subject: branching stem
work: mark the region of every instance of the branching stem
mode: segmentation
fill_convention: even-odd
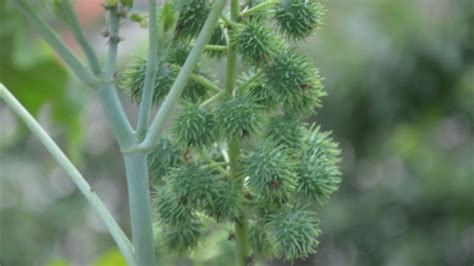
[[[95,209],[126,259],[129,265],[136,265],[133,255],[131,243],[112,216],[104,204],[77,169],[48,134],[19,101],[0,83],[0,96],[20,119],[28,126],[32,132],[40,141],[71,178],[94,209]]]
[[[207,51],[225,51],[227,50],[227,46],[221,45],[206,45],[205,48]]]
[[[85,54],[88,60],[90,66],[93,72],[96,76],[100,76],[102,73],[101,67],[93,48],[90,43],[87,39],[84,33],[81,29],[75,13],[69,1],[70,0],[60,0],[62,10],[68,23],[71,28],[75,38],[78,42]]]
[[[157,5],[156,0],[148,0],[148,9],[149,23],[148,27],[149,35],[148,60],[147,61],[144,85],[140,103],[137,125],[137,139],[140,143],[145,136],[148,126],[149,114],[151,109],[157,71],[159,64],[159,53],[162,47],[159,47],[158,36],[158,29],[163,27],[157,23]],[[160,38],[164,38],[163,33]]]
[[[190,78],[194,81],[198,83],[206,88],[218,93],[222,91],[222,90],[218,85],[201,75],[197,74],[190,74]]]
[[[242,266],[247,266],[249,254],[248,251],[249,247],[248,242],[248,226],[246,209],[242,213],[239,221],[235,222],[235,228],[237,248],[237,265]],[[226,93],[229,95],[233,95],[235,90],[235,85],[237,70],[237,55],[235,43],[232,39],[234,35],[229,33],[230,40],[228,46],[226,77]],[[233,138],[228,143],[228,149],[230,168],[231,176],[238,184],[243,194],[243,183],[236,169],[240,155],[240,142],[238,138]],[[231,21],[235,23],[239,20],[239,0],[231,0],[230,11]],[[228,29],[231,31],[234,29]]]
[[[198,60],[211,36],[213,30],[224,7],[226,0],[216,0],[208,17],[189,55],[179,73],[176,79],[162,105],[158,113],[153,120],[146,137],[143,142],[139,146],[139,148],[146,150],[151,148],[158,139],[171,112],[178,100]]]
[[[98,85],[99,81],[79,60],[70,50],[57,35],[47,24],[42,18],[38,16],[37,12],[34,12],[32,8],[28,2],[24,0],[18,0],[14,1],[19,9],[29,21],[43,37],[48,43],[58,54],[77,76],[87,85],[94,88]]]
[[[256,5],[250,8],[245,10],[240,13],[240,16],[245,17],[243,16],[248,16],[256,13],[262,10],[265,10],[270,6],[274,5],[278,2],[275,0],[270,0]]]
[[[119,30],[119,22],[117,6],[107,7],[107,15],[108,21],[109,35],[107,59],[104,71],[105,73],[105,78],[107,82],[112,82],[114,78],[114,74],[116,70],[116,66],[118,50],[118,45],[120,41]]]

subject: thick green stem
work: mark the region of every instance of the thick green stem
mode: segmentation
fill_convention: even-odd
[[[70,177],[94,209],[95,209],[126,259],[129,265],[136,265],[134,261],[131,243],[112,216],[104,204],[97,195],[84,178],[49,135],[26,109],[1,83],[0,85],[0,98],[4,99],[7,104],[30,129]]]
[[[214,28],[224,7],[226,0],[216,0],[208,17],[192,49],[169,92],[162,105],[158,113],[153,120],[151,124],[145,140],[139,145],[139,149],[144,150],[148,150],[154,145],[161,133],[165,124],[168,119],[173,108],[177,102],[198,60],[210,38]]]
[[[132,230],[132,239],[134,250],[135,259],[138,266],[155,266],[156,262],[154,248],[152,222],[148,171],[146,155],[144,152],[138,153],[128,154],[124,156],[127,178]]]
[[[57,53],[71,69],[85,84],[91,87],[97,87],[98,81],[92,74],[89,70],[85,68],[83,64],[77,58],[46,23],[42,18],[40,18],[27,1],[23,0],[14,1],[17,5],[19,9],[29,21],[32,26],[39,32],[48,43]]]
[[[70,0],[61,0],[61,7],[65,15],[66,20],[70,26],[75,37],[85,54],[88,60],[90,66],[93,72],[96,76],[100,76],[102,73],[100,65],[96,55],[90,43],[87,39],[84,33],[80,27],[77,17],[69,1]]]
[[[119,144],[122,149],[127,149],[131,147],[134,143],[134,133],[119,98],[115,85],[112,83],[105,83],[98,87],[97,93],[106,117]]]
[[[247,266],[248,264],[249,253],[248,234],[248,219],[246,211],[244,210],[240,218],[240,220],[235,223],[235,229],[237,248],[237,265],[242,266]],[[228,52],[227,59],[226,82],[226,93],[230,95],[234,94],[237,69],[237,53],[235,43],[232,39],[233,35],[232,32],[229,36]],[[228,144],[230,165],[230,169],[232,177],[239,185],[243,194],[243,181],[240,177],[236,169],[240,155],[240,144],[239,139],[235,138],[230,140]],[[230,17],[232,22],[237,22],[239,18],[239,0],[231,0],[231,10]],[[231,31],[234,29],[228,29]]]

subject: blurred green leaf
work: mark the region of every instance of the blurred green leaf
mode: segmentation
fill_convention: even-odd
[[[53,121],[63,129],[66,135],[67,143],[67,151],[74,161],[78,160],[79,149],[82,137],[82,133],[80,117],[81,106],[77,97],[73,96],[68,88],[69,76],[64,66],[59,63],[44,41],[32,38],[31,33],[27,32],[26,24],[17,16],[12,16],[16,11],[10,4],[0,0],[0,41],[2,48],[0,52],[0,82],[4,83],[25,107],[36,117],[44,106],[51,105],[51,113]]]
[[[69,263],[67,261],[60,259],[57,259],[53,260],[46,265],[48,266],[69,266]]]
[[[132,0],[120,0],[121,5],[125,7],[131,8],[133,5],[134,1]]]
[[[127,266],[126,262],[124,258],[118,249],[113,249],[108,251],[103,254],[95,261],[94,266]]]

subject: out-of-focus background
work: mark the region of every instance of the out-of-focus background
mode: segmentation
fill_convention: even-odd
[[[343,151],[342,167],[344,179],[340,189],[320,211],[322,234],[318,253],[305,261],[288,262],[272,261],[273,265],[363,266],[472,266],[474,262],[474,0],[324,0],[328,10],[325,27],[315,36],[298,46],[316,62],[329,95],[323,99],[324,105],[313,119],[326,130],[332,130]],[[121,265],[120,257],[101,222],[72,183],[44,149],[4,104],[0,102],[0,266],[53,265]],[[84,87],[71,75],[39,36],[29,28],[13,6],[14,1],[0,0],[0,78],[42,123],[73,159],[125,229],[129,233],[127,200],[123,167],[116,144],[105,122],[94,92]],[[104,27],[104,16],[98,0],[74,1],[84,28],[102,58],[106,47],[106,41],[99,33]],[[166,265],[231,265],[229,244],[211,240],[206,246],[188,259],[170,259]],[[122,69],[132,56],[143,54],[146,47],[146,31],[130,23],[124,23],[122,33],[125,40],[120,46],[120,60]],[[70,46],[75,49],[70,32],[47,1],[38,1],[38,11],[61,35]],[[131,115],[136,113],[127,96],[123,95],[123,100]],[[144,1],[137,1],[135,11],[145,10]]]

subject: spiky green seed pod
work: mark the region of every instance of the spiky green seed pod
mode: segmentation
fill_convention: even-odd
[[[223,136],[230,138],[235,137],[241,137],[246,136],[256,130],[261,120],[260,107],[250,97],[244,96],[238,96],[226,99],[218,105],[215,112],[216,112],[219,130]]]
[[[167,138],[163,137],[158,142],[148,156],[148,160],[149,174],[153,184],[160,178],[166,175],[169,168],[177,166],[180,162],[181,153],[179,149]]]
[[[288,39],[297,40],[303,39],[309,36],[316,30],[320,28],[323,23],[324,8],[313,0],[280,0],[280,2],[275,6],[274,17],[277,27]]]
[[[173,65],[182,66],[185,62],[191,50],[192,46],[187,42],[180,40],[174,40],[166,50],[166,51],[163,57],[163,61]]]
[[[288,260],[294,260],[308,257],[311,254],[315,253],[319,242],[317,239],[320,233],[319,224],[319,220],[315,212],[303,209],[294,208],[292,209],[286,209],[272,215],[268,226],[271,240],[275,245],[277,255]]]
[[[187,199],[182,197],[179,197],[170,186],[166,185],[156,189],[156,193],[153,194],[153,198],[155,214],[161,224],[177,224],[192,219],[195,215],[192,207]]]
[[[181,254],[187,254],[197,247],[201,238],[203,237],[204,227],[203,223],[196,216],[194,218],[188,221],[177,224],[168,224],[164,225],[162,229],[162,233],[163,241],[165,245],[170,252]]]
[[[209,147],[215,140],[215,132],[216,124],[214,114],[201,108],[197,105],[190,104],[186,104],[181,112],[178,113],[175,119],[172,129],[172,135],[178,145],[188,148],[188,147],[197,148],[202,148]]]
[[[265,128],[264,138],[270,139],[278,145],[284,147],[293,151],[297,151],[301,149],[303,145],[302,140],[303,142],[304,132],[301,119],[292,115],[278,115],[269,119],[268,123]]]
[[[280,44],[279,40],[275,36],[269,28],[268,28],[262,23],[252,21],[247,23],[246,23],[236,31],[236,35],[234,39],[239,53],[241,54],[244,61],[250,64],[262,64],[268,62],[273,56],[277,50]]]
[[[205,207],[206,214],[213,218],[218,222],[227,221],[237,221],[241,215],[244,207],[245,200],[242,195],[235,183],[231,181],[227,180],[219,180],[216,184],[216,188],[212,195],[212,198],[208,206]]]
[[[185,0],[180,2],[182,3],[177,4],[177,9],[179,13],[179,16],[175,32],[175,38],[189,39],[197,36],[205,22],[206,19],[210,11],[210,5],[208,0]]]
[[[217,178],[213,173],[212,169],[204,167],[195,163],[184,165],[182,165],[176,168],[171,169],[166,177],[164,178],[170,188],[176,195],[180,202],[191,207],[196,210],[208,205],[212,201],[212,197],[216,191],[216,182]]]
[[[320,98],[325,95],[322,86],[317,70],[305,56],[293,49],[282,49],[273,59],[270,63],[265,66],[264,71],[264,78],[266,86],[263,87],[261,94],[266,96],[281,104],[287,112],[306,113],[313,112],[315,107],[319,107],[321,102]]]
[[[126,92],[130,94],[133,102],[139,104],[141,100],[141,96],[145,80],[147,59],[141,57],[137,57],[127,68],[123,74],[122,79],[120,83],[120,87]],[[176,75],[174,70],[167,64],[163,63],[159,65],[156,76],[154,93],[153,98],[153,103],[156,104],[160,101],[166,96],[174,81]]]
[[[144,84],[146,73],[146,65],[147,59],[139,57],[132,62],[127,68],[123,74],[120,86],[125,92],[130,94],[133,102],[139,104],[141,100],[141,96]],[[153,96],[153,104],[156,105],[163,100],[168,93],[174,82],[181,68],[177,65],[170,64],[166,62],[161,62],[158,68],[156,76],[154,93]],[[207,88],[192,80],[190,80],[187,84],[182,94],[182,98],[195,103],[207,98],[209,94]],[[206,75],[197,71],[195,72],[202,75]],[[176,56],[173,60],[179,60]]]
[[[319,127],[312,126],[309,130],[304,143],[306,149],[302,158],[298,172],[298,190],[305,196],[310,199],[315,200],[322,205],[338,188],[339,184],[341,181],[341,174],[338,165],[341,159],[337,143],[334,142],[330,136],[330,132],[322,132]]]
[[[242,158],[241,165],[241,172],[244,177],[248,177],[247,183],[252,192],[265,201],[277,204],[282,204],[288,201],[290,196],[296,187],[296,182],[297,178],[295,172],[295,164],[284,152],[282,147],[274,146],[274,144],[265,141],[258,144],[254,150]]]
[[[257,82],[249,86],[248,91],[251,96],[255,99],[256,103],[264,107],[268,110],[269,109],[274,109],[278,104],[275,99],[272,99],[273,95],[270,90],[264,82]]]
[[[271,239],[269,235],[268,230],[264,222],[260,222],[253,223],[249,225],[249,244],[252,251],[254,255],[260,258],[269,258],[275,255],[275,249],[274,244]]]

